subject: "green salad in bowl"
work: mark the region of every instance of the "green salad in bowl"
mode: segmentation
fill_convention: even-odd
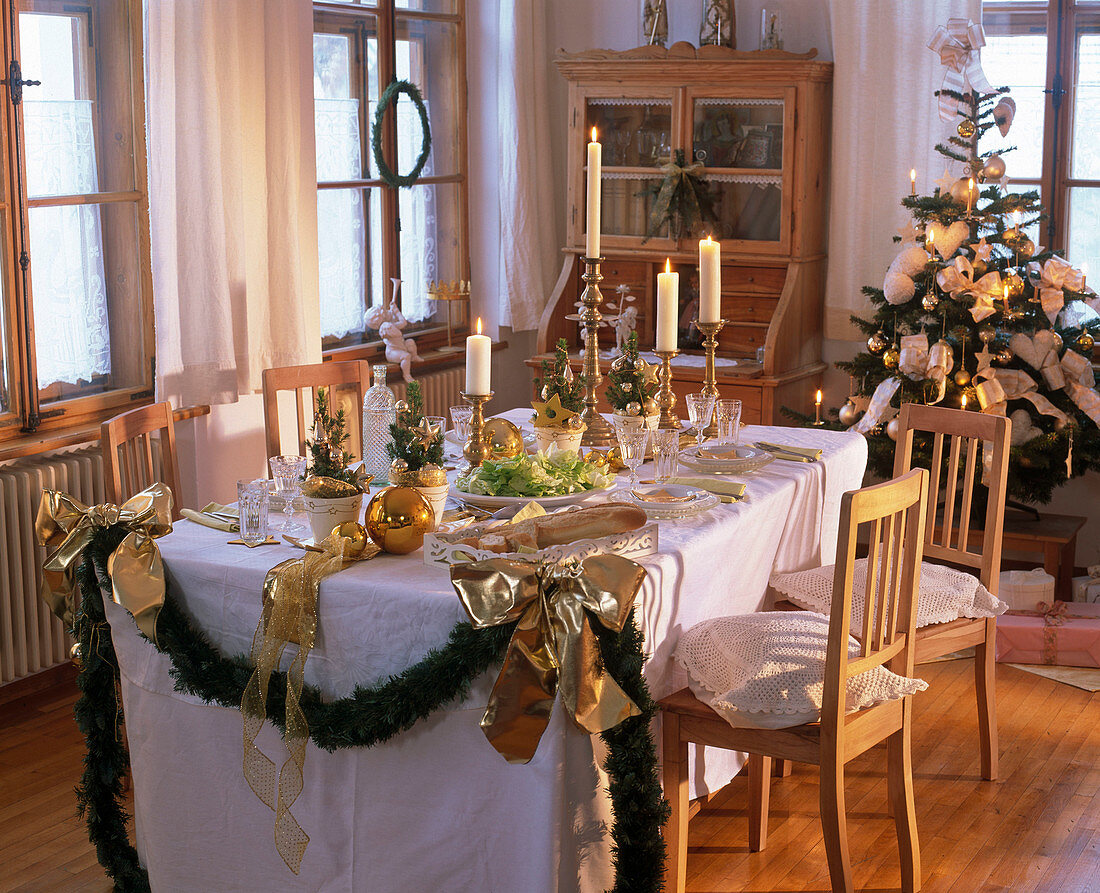
[[[481,496],[520,497],[552,497],[610,488],[614,479],[595,465],[586,461],[575,451],[561,450],[551,447],[550,451],[498,460],[487,460],[478,468],[472,469],[457,478],[456,487],[459,491]]]

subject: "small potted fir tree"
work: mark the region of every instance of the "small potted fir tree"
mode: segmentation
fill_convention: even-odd
[[[580,451],[581,440],[586,428],[580,417],[584,407],[584,378],[575,377],[569,367],[567,341],[563,338],[558,341],[553,361],[544,360],[542,364],[542,376],[534,381],[542,402],[533,401],[532,405],[536,412],[533,421],[538,449],[545,452],[553,444],[562,450]]]
[[[397,404],[396,420],[390,427],[392,439],[386,448],[391,461],[389,480],[396,485],[417,489],[434,510],[436,526],[441,522],[449,488],[443,465],[443,431],[432,426],[423,414],[423,401],[419,383],[415,380],[408,383],[405,400]]]
[[[650,430],[656,430],[661,415],[654,396],[658,388],[656,367],[646,363],[639,355],[636,332],[632,330],[621,355],[612,362],[608,376],[606,397],[617,417],[642,417]]]
[[[350,468],[353,457],[343,448],[348,436],[344,409],[339,409],[335,415],[331,414],[326,389],[317,389],[317,403],[312,440],[305,441],[310,453],[310,464],[307,477],[302,486],[303,501],[315,541],[319,542],[329,535],[335,527],[344,522],[359,520],[364,492],[371,478],[359,475]]]

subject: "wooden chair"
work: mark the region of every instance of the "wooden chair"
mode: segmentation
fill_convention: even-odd
[[[894,466],[895,477],[914,468],[914,439],[919,433],[933,436],[924,551],[926,559],[977,569],[979,580],[992,595],[998,595],[1009,457],[1011,424],[1005,417],[942,407],[906,404],[901,408]],[[996,617],[988,618],[963,618],[918,628],[915,639],[917,663],[925,662],[973,645],[982,778],[993,781],[998,775],[998,743],[995,688]],[[986,443],[988,468],[986,479],[988,489],[982,539],[971,549],[971,519],[975,486],[984,477],[977,458],[981,442]],[[940,479],[946,457],[946,476]]]
[[[176,451],[172,408],[169,402],[161,402],[125,412],[101,424],[100,442],[104,465],[106,498],[109,503],[119,504],[157,481],[163,482],[171,489],[173,496],[173,519],[180,519],[179,469]],[[159,472],[154,461],[154,443],[158,444],[160,453]],[[159,439],[155,441],[152,435],[159,432]]]
[[[892,481],[843,495],[832,599],[843,608],[830,614],[820,721],[781,729],[735,728],[685,688],[662,701],[664,790],[672,808],[666,836],[669,852],[668,890],[680,892],[686,885],[688,802],[688,744],[692,742],[750,753],[750,850],[761,851],[766,844],[769,779],[772,758],[814,763],[819,766],[821,820],[833,891],[852,891],[851,868],[848,853],[844,793],[844,764],[884,740],[887,745],[887,775],[889,799],[898,837],[903,891],[920,889],[920,870],[910,754],[911,695],[845,714],[846,680],[882,664],[899,675],[911,676],[914,663],[913,630],[926,509],[927,471],[918,469]],[[848,649],[857,531],[861,524],[869,528],[871,546],[864,600],[862,643],[858,657],[849,657]]]
[[[278,391],[295,391],[297,441],[294,454],[306,456],[305,440],[313,423],[313,410],[316,404],[316,392],[318,388],[332,389],[342,386],[355,386],[355,413],[349,420],[348,429],[353,438],[352,443],[358,442],[364,395],[370,384],[370,365],[365,361],[343,361],[266,369],[262,375],[262,383],[266,449],[268,457],[283,454],[280,431]],[[306,391],[310,391],[308,405],[304,401]],[[306,404],[310,409],[306,415]]]

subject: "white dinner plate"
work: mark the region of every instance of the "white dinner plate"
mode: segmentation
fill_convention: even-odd
[[[613,482],[606,487],[557,496],[540,497],[536,496],[490,496],[467,493],[460,490],[452,483],[450,490],[451,498],[487,509],[495,509],[520,503],[524,504],[531,501],[535,501],[545,508],[574,504],[595,495],[605,495],[615,486]]]
[[[702,447],[693,446],[680,452],[680,461],[691,469],[713,473],[736,474],[745,474],[759,469],[771,463],[775,457],[769,452],[748,445],[729,445],[707,444]]]
[[[649,517],[655,520],[673,520],[690,518],[709,510],[721,502],[716,495],[701,490],[677,485],[657,484],[640,486],[633,490],[624,491],[623,496],[624,500],[643,509]],[[661,491],[669,495],[664,496]]]

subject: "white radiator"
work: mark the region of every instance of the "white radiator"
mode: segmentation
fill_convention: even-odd
[[[418,377],[423,397],[425,415],[438,416],[449,419],[449,407],[462,403],[461,392],[465,382],[464,365],[453,368],[429,373]],[[406,383],[402,380],[390,385],[399,400],[405,399],[406,391]]]
[[[0,685],[68,661],[71,643],[61,623],[38,596],[44,550],[36,542],[34,526],[42,488],[61,489],[87,505],[104,502],[102,459],[97,448],[86,448],[49,457],[20,460],[0,467]]]

